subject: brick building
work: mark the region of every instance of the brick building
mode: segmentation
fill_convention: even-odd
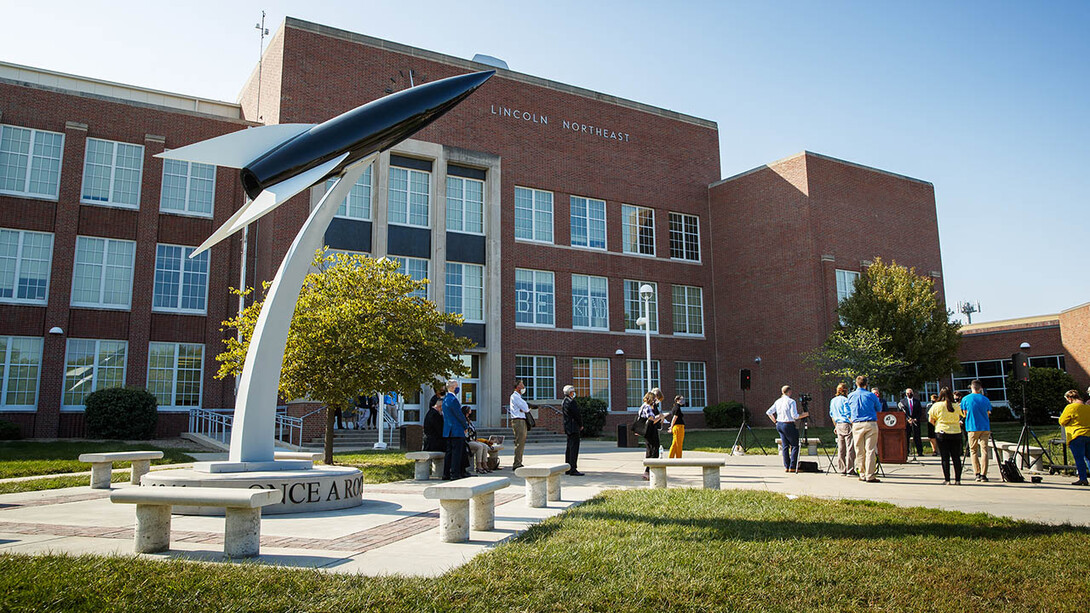
[[[766,407],[788,382],[826,402],[799,356],[819,344],[836,321],[835,304],[866,264],[880,255],[933,276],[941,298],[943,289],[933,186],[926,182],[807,152],[720,181],[719,134],[714,122],[501,68],[493,79],[448,115],[381,157],[359,182],[325,236],[331,249],[397,258],[410,276],[433,279],[426,292],[440,308],[466,316],[462,332],[478,344],[463,358],[472,370],[462,390],[482,426],[499,426],[514,376],[526,379],[532,402],[555,401],[567,383],[610,404],[610,424],[629,419],[646,384],[640,286],[651,284],[652,379],[667,395],[686,394],[695,406],[740,398],[738,370],[753,369],[749,406]],[[490,66],[288,18],[234,104],[0,63],[0,335],[4,372],[0,417],[18,422],[26,434],[45,437],[80,434],[82,399],[93,389],[119,384],[147,386],[160,398],[163,435],[184,431],[189,407],[233,407],[233,382],[213,379],[222,339],[219,323],[238,309],[226,288],[271,279],[286,249],[325,187],[317,187],[257,222],[247,234],[245,269],[241,234],[214,248],[204,261],[184,257],[245,200],[233,170],[156,160],[155,153],[256,124],[318,122],[404,87]],[[419,420],[421,392],[405,393],[406,421]]]

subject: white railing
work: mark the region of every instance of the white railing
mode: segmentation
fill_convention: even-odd
[[[290,416],[281,413],[277,413],[275,426],[277,440],[297,447],[302,445],[303,418]]]
[[[230,443],[234,409],[215,409],[191,408],[189,412],[189,432],[201,435],[225,444]],[[275,416],[275,425],[276,439],[286,443],[298,446],[302,444],[302,428],[303,418],[288,416],[279,406]]]

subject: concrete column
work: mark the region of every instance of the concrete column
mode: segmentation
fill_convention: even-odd
[[[440,524],[439,529],[441,542],[465,542],[469,540],[469,500],[441,499],[440,504]]]
[[[650,487],[658,489],[667,489],[667,482],[666,467],[656,467],[652,466],[650,469]]]
[[[527,501],[527,505],[532,508],[541,508],[547,506],[547,477],[526,477],[525,482],[525,494]]]
[[[131,478],[130,482],[135,485],[139,485],[141,481],[142,476],[150,472],[150,460],[135,460],[131,462],[132,467],[131,474]]]
[[[97,462],[92,463],[90,483],[90,487],[94,489],[110,489],[111,485],[112,471],[112,462]]]
[[[703,485],[704,489],[720,490],[720,467],[716,466],[703,467]]]
[[[165,551],[169,549],[171,522],[171,505],[162,505],[136,504],[136,525],[134,541],[134,552],[139,553],[152,553]]]
[[[557,501],[561,500],[561,473],[554,473],[547,478],[547,499],[550,501]]]
[[[388,199],[390,154],[388,151],[380,154],[378,158],[374,163],[372,173],[372,240],[371,255],[376,258],[382,257],[387,254],[388,236]]]
[[[426,481],[431,478],[432,460],[416,460],[414,464],[414,479],[420,481]]]
[[[493,530],[495,525],[495,495],[493,491],[471,498],[470,513],[472,520],[472,527],[474,530],[485,531]]]
[[[261,508],[235,508],[227,507],[225,515],[225,539],[224,550],[225,554],[232,558],[251,557],[259,555],[260,547],[260,536]]]
[[[445,458],[440,458],[431,460],[431,474],[437,476],[442,476],[444,472],[445,464]]]

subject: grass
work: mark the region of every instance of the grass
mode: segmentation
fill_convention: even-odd
[[[45,478],[22,481],[0,482],[0,494],[59,489],[89,485],[89,476],[77,476],[45,477]],[[130,481],[130,474],[126,472],[113,473],[110,480],[114,483]]]
[[[79,472],[91,470],[89,464],[78,461],[78,456],[83,453],[137,450],[159,450],[164,452],[163,459],[151,461],[154,464],[190,463],[195,459],[178,449],[172,448],[160,448],[145,444],[134,444],[106,441],[87,442],[83,441],[63,441],[47,442],[25,441],[7,441],[0,444],[0,478],[6,478]],[[128,462],[115,462],[113,468],[125,468],[132,465]]]
[[[1090,548],[1089,529],[1035,524],[995,517],[860,501],[792,500],[774,493],[675,489],[609,491],[562,515],[546,521],[458,569],[437,578],[368,578],[270,567],[124,558],[7,555],[0,557],[0,609],[46,611],[361,611],[849,611],[870,610],[915,612],[965,610],[1038,611],[1085,611],[1090,595],[1090,558],[1070,554]]]
[[[365,484],[384,483],[414,478],[414,461],[406,459],[403,451],[395,450],[374,450],[353,452],[334,455],[334,463],[338,465],[352,466],[361,470]]]

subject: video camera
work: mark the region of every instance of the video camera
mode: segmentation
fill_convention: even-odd
[[[799,401],[802,406],[804,411],[807,411],[809,403],[813,400],[811,394],[801,393],[799,395]]]

